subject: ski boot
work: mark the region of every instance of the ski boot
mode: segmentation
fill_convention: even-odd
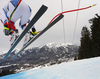
[[[34,36],[38,34],[37,31],[32,32],[34,31],[30,32],[32,36]]]
[[[28,32],[25,36],[25,38],[23,46],[24,46],[33,38],[35,38],[33,37],[37,35],[37,31],[33,32]]]
[[[23,46],[24,46],[30,41],[31,37],[31,35],[29,31],[25,36],[24,42]]]
[[[17,28],[14,32],[12,29],[11,39],[10,37],[11,45],[11,47],[19,36]]]

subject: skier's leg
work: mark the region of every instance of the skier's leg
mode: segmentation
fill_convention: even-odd
[[[31,11],[32,12],[30,7],[28,5],[24,4],[24,1],[21,5],[23,10],[22,16],[20,17],[21,21],[20,19],[20,23],[22,30],[24,27],[24,25],[25,27],[28,22],[31,15]],[[22,11],[22,10],[21,9],[21,11]]]

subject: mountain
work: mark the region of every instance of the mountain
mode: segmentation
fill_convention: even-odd
[[[10,55],[7,60],[2,60],[2,58],[6,55],[4,54],[0,55],[0,67],[1,67],[0,69],[4,70],[8,69],[15,70],[20,70],[20,68],[24,68],[24,69],[28,68],[32,68],[38,66],[45,66],[43,65],[49,63],[49,65],[55,64],[57,63],[66,62],[75,57],[76,54],[77,56],[78,52],[78,47],[74,45],[66,43],[58,43],[52,42],[54,43],[51,43],[37,47],[35,47],[25,50],[16,58],[12,60],[11,61],[11,57],[15,55],[18,51],[16,48]]]
[[[100,57],[96,57],[98,58],[93,58],[89,59],[79,60],[71,62],[64,63],[60,64],[58,64],[51,66],[45,67],[43,68],[31,69],[27,71],[15,74],[2,77],[0,77],[0,79],[100,79]]]
[[[2,51],[4,52],[0,52],[0,55],[2,55],[8,52],[6,51]]]

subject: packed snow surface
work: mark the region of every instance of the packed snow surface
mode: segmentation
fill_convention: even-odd
[[[89,59],[79,60],[71,62],[64,63],[60,64],[57,64],[52,66],[36,69],[32,69],[27,71],[12,75],[1,77],[0,78],[1,79],[100,79],[100,57],[96,57],[98,58],[93,58]]]

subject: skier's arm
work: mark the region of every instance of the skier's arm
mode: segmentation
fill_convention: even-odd
[[[9,7],[9,3],[7,4],[2,8],[0,12],[1,14],[1,19],[3,23],[4,24],[6,24],[4,23],[8,21],[8,18],[7,14]]]
[[[7,13],[9,9],[9,1],[3,8],[5,11]]]
[[[0,12],[0,20],[2,20],[3,24],[6,22],[7,22],[7,18],[3,9],[1,9]]]

